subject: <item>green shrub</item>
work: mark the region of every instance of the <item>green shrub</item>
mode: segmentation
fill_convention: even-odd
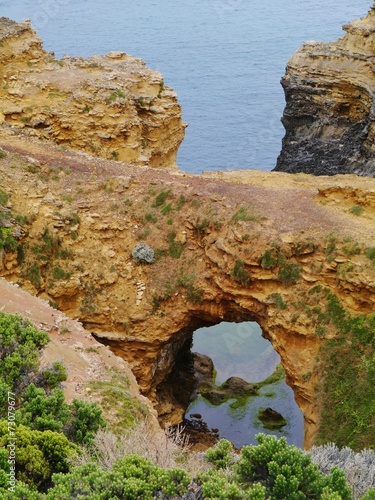
[[[9,199],[9,196],[4,190],[0,189],[0,205],[1,205],[5,206]]]
[[[229,441],[225,439],[221,439],[216,446],[206,451],[206,457],[207,461],[214,464],[216,468],[227,468],[233,461],[232,454],[234,450],[233,444]]]
[[[24,483],[44,488],[49,485],[52,474],[56,472],[67,472],[69,468],[68,462],[71,457],[79,452],[79,448],[68,440],[65,435],[47,430],[43,432],[30,429],[22,425],[18,425],[15,430],[15,437],[17,446],[16,453],[16,478]],[[8,434],[8,422],[4,420],[0,422],[0,447],[6,448],[12,441]]]
[[[375,266],[375,247],[368,247],[367,249],[366,247],[365,253],[366,257],[372,260],[373,265]]]
[[[241,207],[232,217],[230,222],[232,223],[236,223],[240,221],[254,221],[258,218],[252,214],[248,214],[248,209],[245,207]]]
[[[126,97],[125,93],[120,89],[114,89],[109,95],[106,99],[105,101],[107,105],[112,103],[116,101],[118,99],[125,99]]]
[[[58,387],[60,383],[67,379],[67,371],[65,366],[60,362],[56,361],[51,366],[44,369],[38,373],[39,377],[38,378],[38,385],[46,388],[47,389],[53,389]]]
[[[239,283],[246,287],[250,285],[251,281],[250,275],[246,269],[243,261],[239,259],[237,259],[232,270],[231,275],[234,280]]]
[[[53,268],[52,273],[53,278],[58,279],[69,279],[71,276],[71,272],[65,270],[58,266],[57,266]]]
[[[33,327],[30,322],[16,315],[8,314],[0,312],[0,380],[7,386],[9,391],[14,393],[18,396],[23,389],[38,370],[40,350],[48,343],[49,339],[46,332],[40,331]]]
[[[230,443],[221,440],[213,450],[209,450],[206,454],[208,460],[217,465],[218,470],[211,470],[200,473],[198,477],[202,485],[204,498],[217,499],[254,499],[265,500],[271,499],[284,500],[313,499],[348,500],[352,499],[351,490],[347,487],[343,472],[336,468],[332,469],[328,475],[321,473],[316,465],[312,463],[311,456],[294,446],[288,446],[285,438],[278,439],[274,436],[259,434],[255,437],[259,444],[255,446],[246,446],[242,447],[240,456],[237,462],[231,460]]]
[[[206,218],[205,218],[201,221],[199,216],[196,222],[196,228],[199,234],[201,235],[205,233],[210,224],[208,219]]]
[[[190,480],[187,474],[182,469],[162,469],[154,465],[149,461],[137,455],[129,455],[116,461],[111,471],[103,471],[96,464],[91,463],[75,468],[67,474],[57,474],[53,476],[54,487],[50,489],[47,496],[47,500],[66,500],[72,498],[89,499],[114,499],[118,498],[129,500],[151,500],[162,495],[183,495]]]
[[[186,297],[189,302],[203,304],[203,290],[195,287],[194,282],[194,277],[191,275],[185,275],[181,274],[177,280],[177,286],[180,286],[186,289]],[[167,290],[167,291],[169,297],[174,288]]]
[[[64,431],[71,439],[73,441],[79,444],[90,444],[99,428],[105,428],[106,423],[102,417],[102,411],[96,403],[89,403],[85,401],[77,399],[74,399],[70,407],[71,409],[71,413],[70,420]]]
[[[168,254],[169,252],[170,257],[178,259],[181,255],[184,249],[184,245],[180,242],[175,240],[176,235],[175,231],[171,231],[173,232],[168,233],[167,238],[169,245]]]
[[[299,264],[291,262],[286,262],[281,265],[278,274],[278,279],[285,284],[294,284],[300,279],[301,275],[301,267]]]
[[[159,207],[163,206],[171,191],[170,189],[166,191],[162,190],[156,197],[154,202],[153,207]]]
[[[350,211],[351,214],[358,216],[362,215],[364,211],[364,207],[357,205],[355,205],[351,207],[349,211]]]
[[[7,157],[7,154],[4,150],[0,149],[0,159],[3,159]]]
[[[47,430],[51,430],[59,433],[70,416],[69,405],[65,403],[63,391],[59,389],[55,389],[50,396],[47,395],[45,389],[36,387],[32,382],[26,389],[22,396],[22,403],[16,413],[16,421],[33,429],[42,431]]]
[[[334,233],[330,233],[326,238],[327,245],[325,249],[325,253],[327,257],[328,262],[331,262],[334,258],[336,253],[335,250],[336,250],[337,238],[335,234]]]
[[[287,309],[287,305],[284,301],[280,293],[273,293],[267,298],[272,299],[277,309],[281,309],[283,310]]]
[[[11,252],[16,250],[18,246],[18,244],[16,240],[13,236],[11,228],[1,228],[0,226],[0,249],[2,248],[6,251]]]
[[[41,286],[41,277],[40,268],[37,262],[35,262],[29,266],[26,271],[26,276],[36,289],[39,289]]]
[[[157,218],[155,214],[148,212],[150,213],[146,213],[145,218],[146,221],[149,222],[155,223],[157,222]]]
[[[260,266],[264,269],[271,269],[277,266],[280,262],[280,256],[279,252],[276,248],[272,248],[265,251],[263,255],[259,260]]]

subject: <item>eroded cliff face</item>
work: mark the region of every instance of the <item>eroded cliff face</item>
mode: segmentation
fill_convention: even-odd
[[[310,446],[320,425],[322,401],[315,391],[325,370],[317,356],[325,341],[336,336],[334,326],[324,312],[326,301],[323,289],[333,293],[351,314],[370,314],[375,308],[375,268],[365,249],[374,245],[375,180],[352,176],[329,178],[259,172],[206,173],[202,177],[145,168],[140,169],[94,157],[87,157],[3,133],[0,143],[8,155],[0,161],[0,186],[9,195],[7,220],[19,246],[9,245],[3,253],[2,275],[33,294],[51,301],[73,318],[79,318],[87,329],[129,363],[143,392],[154,404],[164,425],[179,422],[185,409],[166,382],[195,328],[224,321],[257,321],[280,355],[286,374],[305,419],[305,446]],[[156,257],[154,264],[134,264],[130,254],[140,240],[155,249]],[[324,328],[318,331],[320,312],[325,319]]]
[[[181,109],[174,92],[164,84],[161,74],[146,68],[144,62],[122,52],[111,52],[104,56],[95,56],[88,59],[66,57],[57,61],[53,54],[43,50],[42,43],[28,22],[16,23],[3,17],[0,22],[0,123],[22,130],[25,135],[34,136],[67,147],[116,160],[122,160],[138,165],[147,165],[153,167],[175,167],[178,148],[183,139],[185,126],[181,119]]]
[[[374,145],[375,137],[374,93],[375,83],[374,65],[375,45],[375,3],[366,17],[344,26],[346,34],[335,43],[306,42],[291,58],[288,62],[286,73],[281,82],[285,91],[286,105],[282,121],[286,132],[275,170],[287,172],[304,172],[316,175],[330,175],[346,173],[352,173],[375,177]]]

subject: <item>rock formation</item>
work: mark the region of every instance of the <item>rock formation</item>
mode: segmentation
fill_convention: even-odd
[[[375,180],[351,175],[331,178],[259,172],[211,172],[198,177],[171,170],[138,167],[144,162],[151,166],[172,165],[184,131],[175,94],[163,87],[161,76],[147,70],[139,61],[117,52],[101,58],[56,61],[42,50],[40,41],[26,23],[16,24],[2,18],[0,34],[1,88],[0,161],[0,274],[32,294],[49,301],[73,319],[79,319],[88,331],[129,363],[143,394],[152,401],[164,425],[180,423],[186,408],[171,384],[178,361],[188,356],[193,332],[200,327],[225,322],[257,321],[281,357],[283,367],[305,419],[305,446],[310,447],[324,423],[321,417],[332,403],[324,397],[332,363],[325,362],[324,352],[333,345],[354,346],[364,362],[360,376],[365,380],[373,363],[372,340],[347,339],[350,316],[372,314],[375,303]],[[365,100],[350,94],[352,86],[341,87],[349,108],[338,121],[343,138],[348,130],[355,131],[354,118],[365,116]],[[358,30],[357,44],[361,46],[366,23],[360,22],[349,27],[340,54],[354,52],[354,33]],[[139,242],[153,249],[153,258],[137,264],[131,255]],[[127,160],[117,162],[80,152],[92,150],[105,156]],[[368,69],[369,59],[349,59],[352,63]],[[368,82],[364,76],[357,95],[363,96]],[[337,95],[329,108],[343,109]],[[310,105],[325,91],[311,95]],[[332,52],[322,45],[329,63]],[[64,149],[45,139],[79,150]],[[364,335],[358,323],[355,334]],[[337,419],[337,433],[344,421]]]
[[[366,17],[344,26],[346,34],[335,43],[306,42],[290,59],[287,66],[286,73],[281,82],[285,91],[286,105],[282,121],[286,132],[275,170],[289,172],[304,172],[316,175],[332,175],[341,173],[352,173],[375,177],[374,143],[375,139],[375,76],[374,71],[375,39],[375,3]]]
[[[9,197],[6,203],[8,225],[12,225],[18,248],[11,245],[3,253],[2,275],[32,293],[53,303],[71,317],[80,319],[88,330],[130,364],[142,391],[155,405],[161,421],[167,424],[180,422],[186,408],[175,398],[168,380],[178,359],[189,348],[193,332],[196,328],[224,321],[257,321],[281,357],[286,374],[305,419],[305,445],[310,446],[320,425],[321,403],[315,392],[323,369],[316,358],[326,339],[337,335],[330,322],[317,332],[319,307],[324,308],[325,300],[320,290],[325,288],[336,295],[351,314],[370,314],[374,309],[375,268],[366,249],[374,243],[375,180],[352,176],[341,176],[329,179],[304,175],[291,176],[282,173],[246,172],[209,173],[199,176],[131,166],[94,157],[87,157],[12,135],[5,127],[0,138],[6,156],[0,160],[0,186]],[[155,250],[155,263],[136,264],[130,255],[140,240]]]
[[[146,68],[144,62],[122,52],[111,52],[104,56],[95,56],[88,59],[65,57],[58,61],[54,55],[43,50],[41,41],[28,23],[17,23],[3,17],[0,22],[0,122],[21,130],[25,134],[54,142],[62,147],[67,147],[116,160],[122,160],[136,164],[154,167],[176,167],[176,157],[179,145],[183,139],[185,126],[181,120],[181,109],[174,92],[164,84],[161,74]]]

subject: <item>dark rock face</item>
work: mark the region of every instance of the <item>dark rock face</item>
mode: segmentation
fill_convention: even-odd
[[[306,42],[289,60],[285,75],[281,82],[285,92],[286,104],[282,121],[286,131],[275,170],[293,173],[302,172],[318,175],[330,175],[351,173],[375,177],[375,97],[374,93],[375,79],[373,60],[375,40],[375,3],[367,17],[343,27],[347,34],[335,43]]]

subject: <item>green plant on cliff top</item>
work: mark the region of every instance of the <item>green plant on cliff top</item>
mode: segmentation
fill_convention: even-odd
[[[375,266],[375,247],[368,247],[367,249],[366,247],[365,253],[366,257],[372,260],[373,265]]]
[[[352,214],[358,216],[362,215],[364,211],[364,207],[357,205],[355,205],[351,207],[349,211]]]
[[[250,275],[248,271],[246,270],[244,262],[240,259],[237,259],[231,272],[231,275],[234,280],[239,283],[246,287],[250,285],[251,281]]]
[[[6,205],[7,201],[8,203],[9,196],[4,190],[0,189],[0,205]]]
[[[247,207],[241,207],[232,217],[230,221],[232,224],[236,223],[240,221],[245,221],[243,222],[249,221],[253,221],[265,219],[262,217],[257,216],[252,213],[249,213],[250,209]]]
[[[259,262],[262,268],[265,269],[272,269],[281,263],[282,259],[283,259],[282,255],[280,251],[277,247],[273,247],[275,248],[268,249],[265,251],[263,255],[259,258]]]
[[[301,271],[301,267],[298,263],[292,262],[285,262],[281,264],[278,274],[278,279],[285,284],[294,284],[300,279],[302,270]]]

